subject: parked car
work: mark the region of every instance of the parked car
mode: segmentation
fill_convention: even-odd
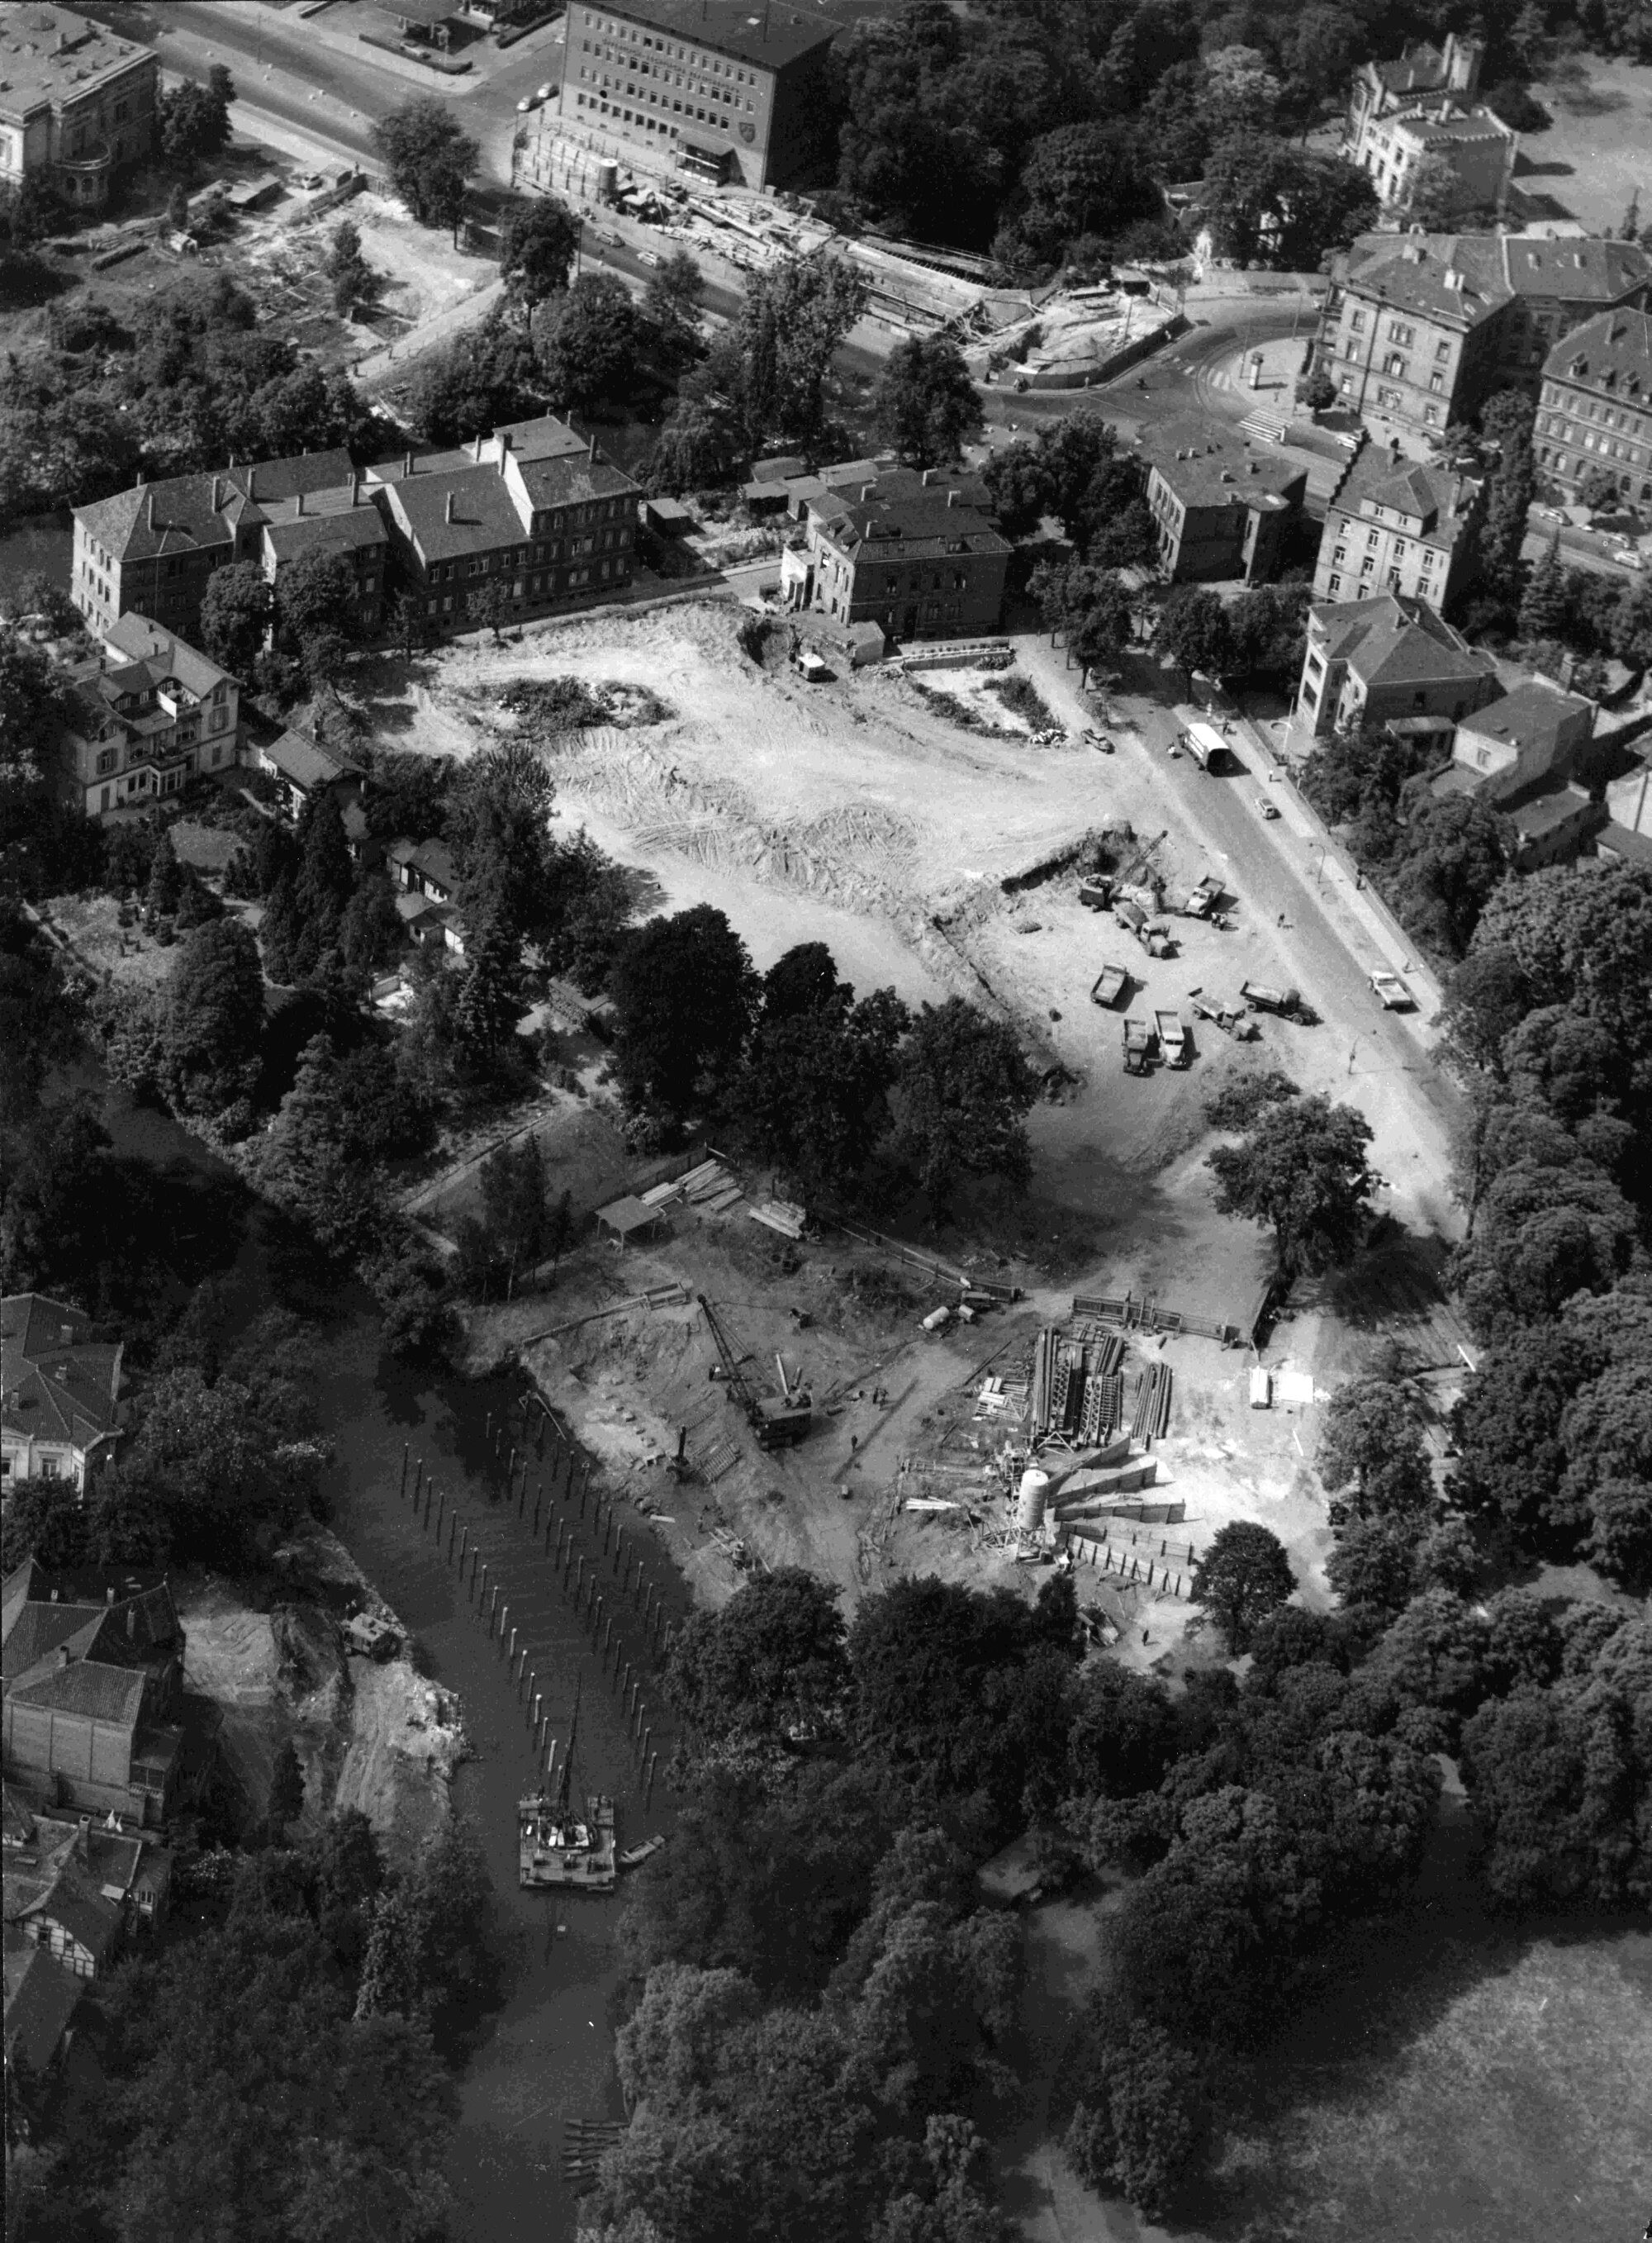
[[[1414,1001],[1406,983],[1395,973],[1383,970],[1373,971],[1370,977],[1371,987],[1386,1009],[1410,1009]]]
[[[551,100],[555,90],[554,84],[547,81],[537,89],[534,97],[536,104],[542,104]]]
[[[1267,796],[1259,795],[1255,798],[1256,808],[1264,819],[1269,820],[1277,819],[1279,814],[1277,805]]]

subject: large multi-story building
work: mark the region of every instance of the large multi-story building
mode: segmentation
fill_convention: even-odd
[[[1443,733],[1501,693],[1492,657],[1478,653],[1432,610],[1419,601],[1387,594],[1353,603],[1316,603],[1309,609],[1307,641],[1298,704],[1317,737],[1380,724],[1421,724]]]
[[[37,1293],[7,1296],[0,1303],[0,1482],[8,1496],[16,1482],[30,1478],[60,1481],[77,1493],[84,1493],[89,1472],[111,1457],[119,1428],[122,1345],[94,1337],[89,1318],[71,1305]]]
[[[997,630],[1000,624],[1011,547],[986,511],[969,502],[979,479],[897,469],[865,483],[856,493],[829,488],[806,502],[803,544],[782,555],[782,591],[791,606],[827,616],[846,632],[856,624],[875,623],[889,639],[956,637]]]
[[[238,465],[146,483],[76,509],[71,594],[98,634],[134,608],[187,640],[198,635],[202,594],[213,570],[233,562],[254,562],[273,579],[279,560],[317,543],[332,543],[358,556],[358,623],[369,630],[378,623],[382,599],[382,571],[362,567],[365,556],[385,544],[384,529],[372,506],[364,500],[349,452],[337,448],[289,458]]]
[[[558,111],[565,124],[635,145],[644,156],[720,182],[736,180],[753,189],[788,183],[817,159],[829,140],[831,113],[826,75],[829,50],[842,27],[809,6],[746,0],[623,0],[623,5],[590,6],[581,2],[567,10],[566,53]]]
[[[58,776],[64,798],[90,816],[100,816],[178,792],[192,777],[230,769],[238,760],[238,682],[196,650],[134,610],[123,616],[104,633],[103,654],[71,665],[67,677],[68,717]]]
[[[1172,423],[1144,432],[1144,448],[1150,462],[1146,498],[1158,537],[1159,569],[1169,583],[1238,581],[1252,585],[1272,580],[1280,568],[1291,525],[1299,515],[1307,488],[1304,466],[1270,448],[1254,447],[1236,433],[1217,437],[1205,423]]]
[[[368,470],[367,487],[387,524],[400,582],[421,603],[426,628],[442,632],[615,596],[628,588],[633,567],[640,488],[629,476],[601,458],[595,443],[551,416],[506,426],[458,449],[416,456],[412,452]],[[503,591],[503,610],[495,616],[483,598],[495,586]]]
[[[1451,37],[1441,51],[1427,47],[1408,49],[1398,64],[1367,64],[1357,73],[1352,88],[1342,153],[1369,173],[1384,209],[1403,217],[1421,182],[1435,171],[1454,181],[1450,215],[1460,218],[1479,212],[1500,213],[1506,199],[1518,138],[1492,110],[1474,101],[1483,50],[1481,43]]]
[[[1316,599],[1359,600],[1383,591],[1420,600],[1440,613],[1454,602],[1477,572],[1479,537],[1485,506],[1484,481],[1445,468],[1406,461],[1381,447],[1367,445],[1357,455],[1328,506],[1313,588]]]
[[[1552,239],[1534,235],[1433,235],[1413,232],[1363,235],[1333,260],[1316,348],[1318,363],[1338,387],[1341,401],[1378,434],[1423,456],[1496,388],[1537,387],[1546,355],[1556,340],[1608,307],[1643,306],[1652,292],[1652,259],[1635,243],[1588,238]]]
[[[1652,500],[1652,315],[1643,309],[1607,312],[1573,332],[1554,347],[1545,364],[1534,437],[1540,469],[1570,500],[1576,500],[1594,477],[1602,474],[1613,479],[1622,500],[1640,503]]]
[[[155,49],[128,40],[49,0],[15,0],[0,10],[0,181],[17,185],[29,179],[43,180],[77,210],[101,208],[118,172],[148,157],[154,139],[160,67]]]

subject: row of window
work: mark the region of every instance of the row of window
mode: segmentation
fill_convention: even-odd
[[[1603,428],[1618,430],[1644,438],[1652,431],[1652,424],[1638,414],[1615,412],[1602,404],[1598,408],[1595,401],[1588,400],[1581,408],[1572,407],[1572,418],[1584,421],[1599,420]],[[1567,434],[1567,423],[1559,414],[1540,417],[1539,427],[1544,432]]]
[[[623,560],[604,560],[594,566],[586,566],[517,577],[502,588],[514,603],[554,597],[560,592],[582,589],[594,581],[607,582],[614,577],[624,578],[627,572]],[[430,616],[452,615],[454,611],[454,594],[447,593],[426,597],[426,614]]]
[[[1592,462],[1581,453],[1574,462],[1563,451],[1555,451],[1545,445],[1539,450],[1540,465],[1551,466],[1559,475],[1585,475]],[[1634,474],[1620,474],[1618,477],[1619,490],[1626,498],[1633,495],[1635,478]],[[1642,502],[1652,501],[1652,480],[1642,477],[1639,486],[1638,497]]]
[[[657,77],[666,89],[675,87],[682,91],[754,114],[757,104],[754,94],[735,91],[689,74],[685,84],[684,73],[614,54],[599,43],[595,49],[592,66],[581,65],[581,78],[594,80],[606,88],[619,82],[596,65],[608,62],[644,78]],[[642,92],[652,105],[664,106],[664,96],[658,97],[645,86]],[[635,98],[638,90],[635,81],[624,84],[624,93]],[[747,82],[743,70],[736,74],[741,84]],[[589,41],[583,43],[586,52],[593,52]],[[674,104],[680,111],[683,104],[680,100]],[[755,73],[750,83],[756,85]]]
[[[677,137],[678,127],[668,125],[663,116],[657,120],[639,110],[635,114],[631,110],[594,92],[588,98],[583,93],[576,94],[576,106],[585,106],[628,124],[635,122],[648,129]],[[689,118],[728,131],[733,128],[731,117],[675,100],[672,104],[674,111]],[[648,95],[651,103],[656,97]]]
[[[1414,345],[1415,331],[1410,324],[1395,320],[1389,322],[1388,340],[1407,349]],[[1362,309],[1355,308],[1348,315],[1348,328],[1350,334],[1360,334],[1364,333],[1366,315]],[[1437,361],[1443,362],[1449,359],[1451,349],[1449,338],[1436,341],[1434,355]]]
[[[608,52],[600,44],[601,36],[641,51],[653,52],[693,69],[724,77],[740,84],[762,85],[767,76],[729,63],[709,51],[677,43],[657,34],[588,11],[583,11],[584,26],[599,33],[598,53],[606,56]],[[581,41],[582,51],[592,51],[592,42],[588,38]]]
[[[561,542],[550,542],[473,556],[465,559],[430,564],[426,573],[426,583],[447,583],[458,578],[487,576],[496,568],[503,574],[526,567],[531,560],[540,563],[580,558],[597,551],[625,547],[628,540],[624,530],[613,529],[569,538]]]

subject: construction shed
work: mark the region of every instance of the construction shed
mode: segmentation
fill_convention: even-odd
[[[635,1196],[628,1195],[595,1212],[599,1230],[609,1236],[616,1245],[623,1248],[635,1239],[664,1235],[668,1226],[662,1207],[648,1205]]]
[[[852,669],[876,665],[884,659],[887,642],[882,627],[874,620],[864,620],[850,623],[844,633]]]
[[[691,509],[675,498],[660,495],[643,501],[644,517],[648,527],[659,535],[681,535],[694,528],[695,518]]]

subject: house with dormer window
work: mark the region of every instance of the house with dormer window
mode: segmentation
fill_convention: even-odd
[[[238,761],[239,683],[198,650],[135,610],[121,616],[104,632],[102,653],[69,665],[67,701],[71,711],[59,765],[59,783],[65,799],[94,818],[148,804],[180,791],[195,776],[228,770]]]
[[[1443,614],[1478,572],[1480,534],[1486,504],[1484,479],[1404,460],[1388,448],[1367,444],[1355,457],[1327,509],[1313,583],[1314,599],[1348,603],[1387,593],[1420,601]]]
[[[1633,504],[1652,502],[1652,313],[1636,308],[1608,312],[1584,324],[1555,345],[1546,360],[1533,441],[1540,470],[1573,503],[1579,499],[1584,486],[1602,473],[1615,482],[1622,502]]]
[[[67,1303],[33,1293],[5,1297],[0,1306],[0,1487],[24,1478],[57,1479],[79,1494],[85,1491],[89,1473],[111,1453],[119,1431],[122,1344],[96,1339],[89,1318]]]

